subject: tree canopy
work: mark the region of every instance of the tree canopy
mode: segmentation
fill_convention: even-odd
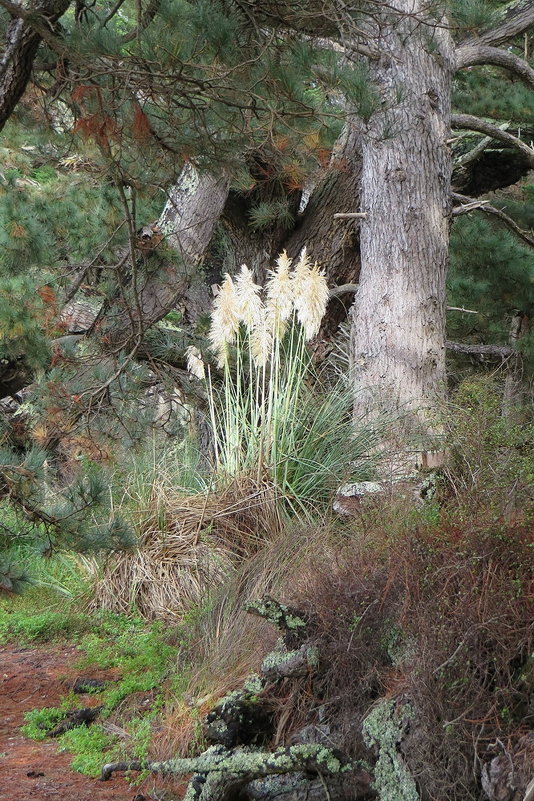
[[[94,3],[42,0],[27,4],[0,0],[3,49],[0,67],[0,126],[2,130],[0,293],[1,342],[0,397],[23,393],[26,409],[31,408],[31,431],[18,432],[13,414],[6,416],[4,442],[16,452],[2,461],[20,467],[28,446],[54,447],[65,438],[114,443],[125,429],[133,442],[152,413],[133,399],[159,383],[184,384],[185,348],[204,343],[211,285],[246,262],[261,284],[274,258],[284,249],[295,258],[304,246],[325,271],[333,293],[315,352],[320,357],[352,304],[352,363],[358,412],[369,410],[362,388],[370,387],[402,406],[421,407],[445,394],[445,305],[449,351],[502,362],[518,347],[528,356],[532,345],[527,325],[533,302],[533,189],[528,177],[534,163],[532,35],[534,9],[531,2],[464,1],[443,4],[361,2],[348,9],[343,3],[152,0],[147,3]]]

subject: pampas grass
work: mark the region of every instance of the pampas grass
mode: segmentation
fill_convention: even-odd
[[[326,281],[316,264],[314,267],[303,249],[294,271],[290,273],[291,261],[285,252],[278,258],[275,270],[270,273],[264,292],[254,282],[250,270],[244,265],[234,281],[228,274],[214,303],[210,333],[210,343],[224,372],[223,389],[218,393],[209,374],[208,379],[210,414],[214,434],[217,470],[234,476],[256,468],[258,480],[267,475],[276,485],[279,472],[280,452],[284,450],[284,433],[295,418],[304,381],[311,364],[304,344],[317,333],[329,299]],[[229,362],[229,346],[235,343],[235,365]]]
[[[214,435],[216,469],[219,476],[256,475],[257,480],[270,481],[286,505],[299,514],[326,503],[340,484],[349,479],[362,480],[369,477],[370,461],[364,455],[376,443],[378,425],[356,428],[351,416],[352,391],[346,378],[327,388],[321,385],[305,344],[317,334],[330,296],[324,275],[303,249],[295,265],[285,252],[279,256],[263,290],[254,283],[250,270],[244,265],[234,280],[227,275],[214,303],[210,333],[211,346],[223,368],[223,379],[220,385],[208,370],[207,383],[211,423]]]
[[[122,613],[137,612],[147,619],[158,618],[179,620],[192,608],[205,605],[211,594],[232,576],[238,563],[256,551],[264,542],[277,535],[281,526],[272,488],[265,484],[242,480],[231,484],[218,491],[214,488],[192,495],[185,495],[167,490],[147,507],[136,509],[141,536],[135,553],[118,553],[107,560],[95,585],[92,607]]]

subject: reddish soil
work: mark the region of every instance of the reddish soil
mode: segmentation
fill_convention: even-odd
[[[11,645],[0,648],[0,801],[135,801],[148,801],[150,789],[155,785],[151,777],[140,786],[132,786],[118,773],[107,783],[76,773],[70,768],[71,754],[58,752],[55,740],[35,741],[24,738],[19,729],[24,722],[24,712],[36,708],[57,706],[65,694],[70,690],[75,679],[80,673],[74,666],[80,655],[76,647],[67,645],[26,648]],[[101,679],[114,678],[114,671],[84,668],[83,675]],[[79,695],[81,707],[98,705],[98,695]]]

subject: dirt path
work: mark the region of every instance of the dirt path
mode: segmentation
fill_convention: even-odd
[[[73,666],[80,657],[75,646],[53,646],[26,648],[8,645],[0,648],[0,801],[135,801],[148,801],[147,785],[132,787],[120,776],[115,776],[106,784],[75,772],[70,769],[71,753],[57,753],[57,745],[52,739],[39,742],[24,738],[18,729],[24,722],[24,712],[35,708],[56,706],[72,686],[74,680],[79,673]],[[83,673],[94,678],[112,678],[113,671],[93,669]],[[95,696],[83,695],[80,699],[80,707],[99,704]]]

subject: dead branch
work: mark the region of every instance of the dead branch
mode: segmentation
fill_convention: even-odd
[[[361,765],[350,760],[340,753],[316,744],[301,744],[268,752],[246,747],[239,747],[229,751],[220,745],[213,746],[198,757],[173,759],[162,762],[139,761],[110,763],[104,766],[101,773],[101,781],[108,781],[115,771],[137,771],[148,770],[157,774],[176,775],[193,774],[186,795],[187,801],[225,801],[236,796],[240,788],[252,781],[263,777],[304,771],[318,775],[335,777],[345,773],[361,771]]]
[[[453,216],[457,216],[460,214],[467,213],[475,209],[480,210],[487,214],[495,216],[499,219],[511,230],[528,245],[534,248],[534,235],[520,228],[514,220],[499,209],[491,205],[485,201],[476,201],[471,198],[457,193],[452,194],[453,199],[462,203],[462,206],[453,209]]]
[[[480,132],[493,138],[499,140],[520,150],[523,154],[527,156],[530,166],[534,167],[534,149],[518,138],[512,135],[493,124],[472,115],[464,114],[459,114],[451,116],[451,126],[454,128],[468,129]]]
[[[516,354],[510,346],[488,345],[476,345],[446,341],[445,347],[449,350],[470,355],[476,355],[482,357],[486,356],[490,358],[498,358],[504,360]]]

